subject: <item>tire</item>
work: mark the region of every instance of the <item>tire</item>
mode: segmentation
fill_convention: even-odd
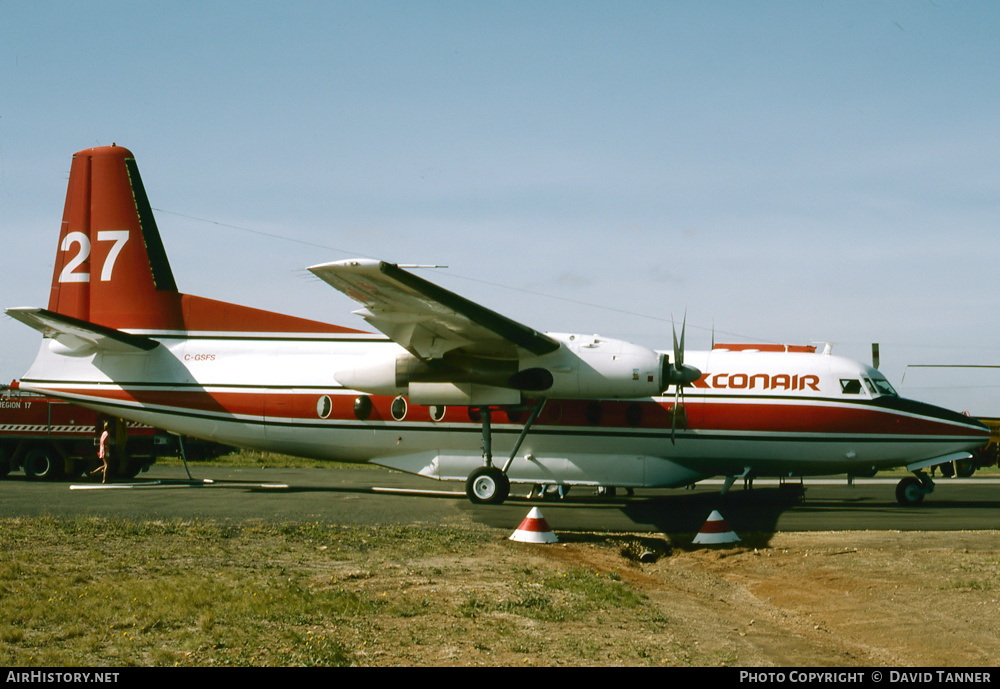
[[[506,475],[495,467],[481,467],[472,472],[466,480],[466,495],[473,504],[501,504],[509,497],[510,483]]]
[[[974,475],[976,470],[976,466],[973,460],[969,459],[970,460],[959,460],[955,461],[955,465],[956,475],[961,478],[968,478]]]
[[[30,480],[45,480],[52,481],[57,480],[63,475],[61,462],[50,448],[39,447],[29,451],[23,463],[23,470],[26,477]]]
[[[64,469],[62,478],[71,480],[81,478],[85,473],[85,465],[82,459],[73,459],[68,462]]]
[[[130,458],[122,462],[122,468],[114,473],[117,478],[133,479],[143,470],[143,465],[139,460]]]
[[[921,482],[917,479],[913,477],[908,477],[903,479],[897,484],[896,491],[896,498],[898,503],[903,506],[912,506],[919,505],[923,500],[925,494]]]

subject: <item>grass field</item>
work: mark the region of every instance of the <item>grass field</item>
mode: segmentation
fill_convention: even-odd
[[[327,468],[344,466],[342,463],[325,460],[316,460],[275,453],[252,450],[239,449],[220,457],[188,462],[192,466],[256,467],[285,468]],[[156,463],[165,466],[180,466],[183,462],[179,457],[171,456],[162,456],[157,458]],[[383,468],[367,464],[349,464],[353,467],[369,467],[374,470],[385,471]]]
[[[616,578],[582,568],[530,563],[520,556],[510,559],[510,548],[519,546],[490,531],[392,526],[360,529],[308,523],[269,525],[252,523],[138,522],[109,519],[9,519],[0,524],[0,666],[95,666],[366,665],[392,659],[390,664],[428,664],[425,648],[463,649],[493,658],[491,651],[517,652],[519,642],[530,659],[529,647],[497,625],[497,616],[528,620],[535,625],[561,625],[611,612],[655,623],[656,614],[644,608],[643,597]],[[578,657],[580,640],[571,636],[547,649],[545,658]],[[619,660],[627,665],[643,661],[640,648]],[[450,661],[458,665],[469,660],[463,653]]]

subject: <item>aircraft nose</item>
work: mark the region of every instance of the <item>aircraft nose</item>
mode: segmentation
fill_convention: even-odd
[[[920,428],[917,432],[923,435],[945,437],[960,443],[963,449],[973,449],[983,446],[990,440],[991,431],[983,422],[969,415],[929,404],[897,397],[883,397],[876,400],[876,404],[900,414],[900,418],[909,419],[909,423],[916,423]]]
[[[980,420],[969,417],[971,421],[975,422],[977,434],[984,442],[988,442],[992,437],[992,432],[989,426]]]

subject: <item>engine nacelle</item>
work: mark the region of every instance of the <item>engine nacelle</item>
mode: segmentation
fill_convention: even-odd
[[[549,334],[564,344],[557,352],[522,362],[522,369],[543,369],[552,373],[552,385],[544,392],[547,396],[567,398],[636,398],[660,395],[669,385],[669,362],[666,356],[643,346],[624,341],[597,336]]]
[[[378,395],[406,395],[413,404],[488,405],[503,405],[516,404],[521,401],[521,390],[531,389],[534,379],[531,375],[519,376],[516,361],[499,361],[453,356],[437,360],[423,361],[403,351],[393,355],[377,355],[359,360],[354,367],[337,371],[334,378],[347,388]]]
[[[415,404],[516,404],[522,395],[570,398],[638,398],[660,395],[670,384],[691,382],[670,366],[668,356],[629,342],[595,336],[549,334],[563,344],[556,352],[517,361],[480,358],[451,353],[440,359],[424,361],[405,352],[360,359],[354,367],[335,372],[335,379],[347,388],[378,395],[407,395]]]
[[[337,382],[347,388],[371,394],[391,396],[406,394],[408,383],[404,380],[400,381],[397,376],[397,356],[370,356],[360,359],[354,367],[339,370],[333,375]]]

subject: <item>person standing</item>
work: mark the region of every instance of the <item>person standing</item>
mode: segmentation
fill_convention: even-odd
[[[102,484],[107,482],[110,459],[110,433],[107,420],[103,422],[103,431],[100,437],[98,448],[98,457],[103,464],[89,474],[92,476],[102,471]]]

